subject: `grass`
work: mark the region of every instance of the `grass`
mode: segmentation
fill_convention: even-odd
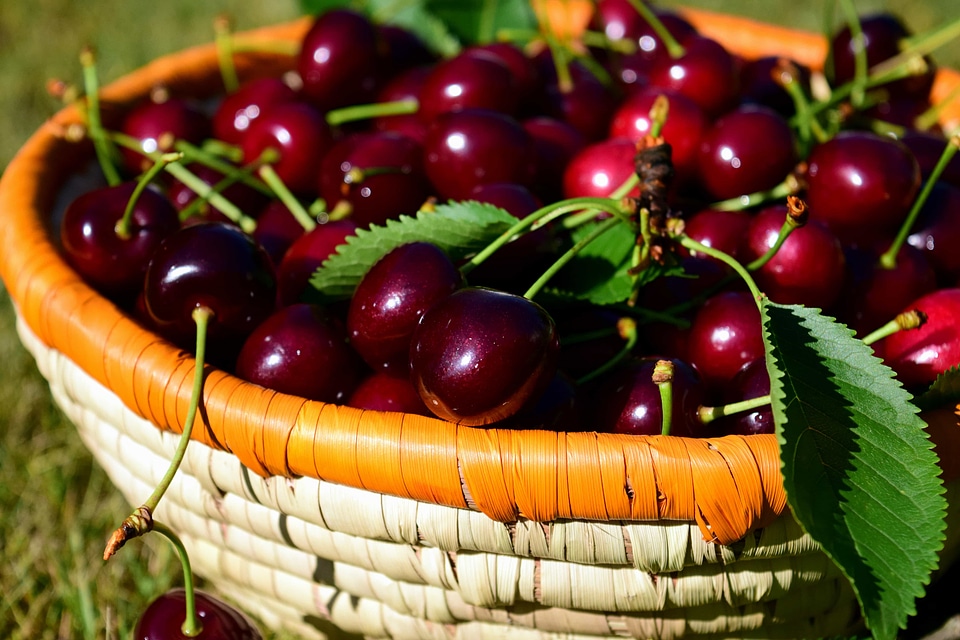
[[[133,623],[147,601],[179,581],[178,563],[169,545],[159,538],[131,543],[109,564],[99,560],[105,539],[130,508],[80,443],[75,430],[52,403],[46,384],[16,337],[12,308],[5,291],[0,289],[0,442],[0,541],[0,638],[40,640],[130,638]],[[185,0],[144,3],[121,0],[89,0],[80,4],[69,0],[5,0],[0,6],[0,114],[0,169],[7,164],[26,137],[59,106],[44,92],[44,80],[55,77],[80,82],[77,54],[83,45],[93,44],[99,53],[99,72],[107,82],[159,55],[211,39],[213,17],[220,12],[233,16],[238,29],[292,18],[298,10],[295,0],[254,3],[229,0],[207,3]],[[792,26],[819,30],[823,12],[806,3],[768,0],[694,0],[691,5],[738,13]],[[925,30],[958,13],[954,0],[876,0],[857,2],[862,10],[886,7],[905,14],[914,30]],[[960,67],[960,46],[953,44],[937,56],[942,63]],[[283,640],[290,636],[272,634],[267,638]]]

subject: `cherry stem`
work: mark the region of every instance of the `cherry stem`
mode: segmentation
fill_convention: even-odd
[[[229,160],[224,160],[222,155],[211,151],[206,146],[214,140],[210,139],[204,142],[204,147],[199,147],[185,140],[178,140],[174,142],[174,149],[182,152],[189,161],[198,163],[215,170],[227,176],[237,174],[239,182],[250,187],[267,196],[274,196],[273,191],[262,181],[253,176],[251,171],[238,167],[230,161],[235,155],[231,152]],[[278,157],[275,152],[261,154],[257,161],[263,163],[274,161]],[[217,141],[223,151],[227,146],[239,152],[238,161],[242,161],[242,151],[221,141]]]
[[[796,64],[786,58],[780,58],[772,73],[775,82],[787,92],[793,102],[796,116],[799,141],[806,151],[814,138],[819,142],[825,142],[829,137],[811,110],[811,103],[798,78],[800,72]]]
[[[80,54],[80,60],[83,70],[84,88],[87,100],[86,119],[90,137],[93,142],[94,148],[101,170],[110,186],[115,186],[121,183],[122,179],[113,160],[115,154],[105,134],[101,119],[99,96],[99,80],[96,68],[96,57],[92,47],[84,47]]]
[[[522,296],[528,299],[533,299],[548,282],[557,273],[588,245],[603,234],[618,225],[623,224],[623,220],[617,215],[601,222],[587,235],[577,242],[552,264]]]
[[[690,251],[695,252],[701,252],[710,257],[717,259],[721,261],[730,267],[741,277],[753,296],[755,301],[759,307],[764,296],[758,287],[747,269],[731,256],[719,250],[701,243],[691,238],[685,234],[681,233],[674,238],[684,247]]]
[[[608,50],[623,54],[631,54],[637,51],[637,44],[628,38],[612,39],[602,32],[588,30],[581,34],[581,39],[584,45],[594,48]]]
[[[260,165],[255,163],[239,169],[235,169],[227,174],[219,181],[212,186],[209,193],[205,196],[199,194],[188,206],[181,210],[179,216],[181,221],[185,221],[198,214],[204,206],[208,206],[210,197],[214,194],[221,194],[225,189],[243,179],[244,176],[250,176]]]
[[[772,259],[795,229],[802,227],[808,219],[808,214],[805,203],[794,195],[788,199],[788,211],[774,244],[764,254],[748,264],[746,268],[749,272],[754,272],[760,269]]]
[[[698,411],[698,416],[701,422],[706,425],[719,418],[755,409],[769,405],[772,397],[768,394],[763,396],[736,402],[725,405],[712,407],[706,406],[701,406]]]
[[[669,360],[658,360],[654,368],[652,376],[652,380],[658,387],[660,393],[661,403],[662,419],[661,434],[665,436],[670,435],[672,420],[672,409],[673,405],[672,394],[672,385],[674,370],[674,364]]]
[[[879,258],[879,263],[882,268],[891,269],[896,268],[896,260],[901,248],[906,241],[913,226],[923,206],[927,201],[932,190],[949,163],[960,148],[960,134],[955,134],[950,138],[939,159],[913,204],[897,235],[889,247]]]
[[[153,530],[167,538],[174,545],[179,557],[183,573],[184,591],[186,614],[181,629],[182,634],[189,638],[198,636],[203,630],[202,622],[196,613],[195,582],[188,553],[182,541],[174,531],[163,523],[154,521]]]
[[[270,164],[263,164],[258,171],[260,178],[272,189],[274,193],[288,209],[295,218],[308,233],[316,227],[316,222],[310,215],[299,200],[295,197]]]
[[[859,16],[852,0],[841,0],[840,4],[845,15],[854,51],[854,76],[852,80],[850,96],[854,106],[861,107],[865,96],[865,90],[869,76],[867,62],[866,45]]]
[[[563,223],[563,227],[568,230],[578,227],[594,220],[600,211],[593,209],[584,209],[581,213],[565,218]],[[612,192],[608,199],[610,200],[619,201],[626,197],[639,183],[639,175],[633,172],[619,187]]]
[[[239,86],[239,82],[233,58],[233,46],[231,34],[231,26],[229,18],[225,15],[219,15],[214,20],[213,26],[215,34],[215,43],[221,77],[223,82],[225,91],[229,94],[235,92]]]
[[[325,118],[327,123],[331,126],[337,126],[349,122],[369,119],[382,116],[404,115],[417,113],[419,106],[419,102],[415,97],[394,101],[350,106],[332,110],[326,113]]]
[[[643,0],[628,0],[629,3],[651,27],[663,43],[672,59],[677,59],[685,54],[685,49],[666,27],[656,14]]]
[[[800,187],[799,182],[794,175],[790,173],[785,180],[778,185],[768,190],[738,196],[708,205],[713,209],[723,211],[740,211],[769,202],[782,199],[799,191]]]
[[[198,154],[204,154],[207,158],[224,159],[234,163],[239,163],[243,161],[243,150],[237,146],[215,138],[209,138],[204,140],[201,147],[194,147]],[[185,141],[178,141],[174,147],[181,143],[190,144]]]
[[[557,85],[560,92],[564,94],[570,93],[574,89],[574,84],[569,67],[569,60],[567,56],[566,50],[552,33],[546,33],[544,37],[549,48],[557,76]]]
[[[868,346],[899,331],[920,328],[927,322],[927,315],[918,309],[913,309],[899,314],[892,320],[865,336],[862,340]]]
[[[214,312],[207,307],[199,306],[191,313],[196,327],[196,343],[194,377],[190,401],[182,432],[177,447],[165,473],[147,500],[136,509],[113,533],[105,549],[103,557],[106,561],[129,540],[146,534],[154,528],[153,514],[180,467],[192,435],[203,387],[207,329]]]
[[[590,381],[602,375],[615,367],[630,355],[638,342],[639,334],[636,321],[632,318],[624,317],[618,320],[616,330],[618,334],[625,342],[621,349],[615,355],[592,371],[582,376],[576,380],[576,385],[581,385]],[[570,340],[565,340],[564,344],[571,344]],[[608,335],[608,332],[603,332],[604,335]]]
[[[875,65],[871,70],[872,74],[885,74],[906,66],[910,66],[915,59],[931,53],[937,49],[956,40],[960,35],[960,19],[956,19],[938,29],[906,39],[905,42],[906,46],[896,55]]]
[[[118,237],[124,240],[132,238],[132,219],[136,204],[144,190],[169,163],[180,161],[184,155],[180,153],[168,153],[160,156],[154,163],[138,180],[126,205],[123,215],[115,226],[115,231]]]

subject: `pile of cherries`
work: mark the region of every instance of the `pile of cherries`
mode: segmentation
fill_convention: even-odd
[[[571,198],[608,198],[636,172],[637,145],[659,134],[672,150],[667,215],[684,220],[685,236],[747,264],[761,290],[774,301],[819,307],[864,336],[914,306],[925,314],[927,325],[895,334],[873,345],[909,388],[922,387],[960,360],[960,340],[953,325],[960,303],[960,161],[937,165],[951,143],[935,125],[923,129],[935,68],[933,62],[886,82],[863,85],[849,26],[839,30],[831,42],[825,77],[843,100],[814,100],[815,74],[787,58],[739,59],[673,11],[655,10],[667,39],[627,0],[598,0],[591,28],[596,36],[579,56],[545,44],[496,42],[467,46],[457,55],[441,60],[411,33],[342,8],[318,16],[303,41],[294,75],[253,79],[231,90],[213,105],[174,95],[144,102],[128,113],[119,130],[100,135],[118,149],[118,181],[80,196],[66,209],[61,228],[62,252],[89,283],[151,328],[185,349],[195,349],[197,307],[211,312],[205,340],[209,360],[251,382],[307,398],[365,408],[432,415],[470,426],[663,433],[662,387],[651,374],[660,360],[672,363],[672,434],[695,436],[772,432],[768,405],[710,421],[703,410],[768,394],[758,307],[743,284],[717,259],[672,245],[669,255],[686,273],[651,281],[627,304],[601,306],[544,294],[534,302],[522,292],[574,242],[562,219],[524,233],[469,271],[428,241],[406,242],[376,261],[349,300],[318,304],[310,278],[358,230],[381,226],[448,200],[490,202],[521,220],[547,204]],[[889,13],[861,17],[867,69],[896,57],[907,30]],[[806,212],[784,240],[784,222],[797,207]],[[657,98],[669,105],[664,118],[654,110]],[[913,207],[935,169],[921,207]]]

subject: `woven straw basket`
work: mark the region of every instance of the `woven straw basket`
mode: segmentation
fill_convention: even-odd
[[[360,411],[277,394],[211,368],[205,384],[201,416],[184,464],[156,514],[183,536],[197,572],[228,597],[271,626],[292,629],[305,637],[479,638],[710,637],[818,637],[849,632],[861,623],[850,584],[787,513],[775,436],[727,437],[708,440],[465,428],[423,417]],[[50,237],[51,219],[80,184],[75,176],[92,158],[88,148],[64,140],[61,134],[79,115],[65,108],[33,136],[10,165],[0,184],[0,268],[18,314],[20,335],[82,439],[132,505],[139,504],[161,478],[182,430],[190,393],[194,359],[136,324],[88,287],[65,265]],[[103,89],[107,124],[158,83],[191,95],[209,95],[219,89],[216,51],[209,45],[162,58]],[[799,62],[817,67],[826,49],[819,37],[712,14],[688,13],[699,29],[746,57],[786,51]],[[242,77],[280,72],[290,61],[269,54],[241,54],[237,66]],[[253,40],[299,39],[309,24],[306,19],[246,34]],[[939,99],[960,82],[959,75],[941,71],[934,90]],[[960,121],[960,108],[943,115],[950,122]],[[951,540],[945,558],[958,546]]]

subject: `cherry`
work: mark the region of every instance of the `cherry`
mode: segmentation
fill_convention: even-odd
[[[361,377],[362,365],[358,356],[349,346],[346,331],[341,322],[316,305],[301,303],[279,309],[261,323],[248,337],[240,350],[235,370],[238,377],[276,391],[319,401],[344,403]]]
[[[806,175],[806,202],[813,217],[823,222],[838,234],[841,240],[867,244],[895,228],[904,219],[920,187],[919,165],[911,152],[900,142],[868,132],[854,131],[842,131],[830,140],[815,146],[808,157]]]
[[[251,125],[256,119],[278,104],[284,104],[296,101],[298,97],[296,92],[280,78],[272,77],[265,77],[251,80],[244,83],[234,92],[225,96],[212,117],[212,130],[215,138],[229,144],[240,145]]]
[[[371,102],[378,88],[382,67],[387,64],[385,54],[386,45],[377,29],[367,17],[352,10],[337,8],[324,12],[317,17],[302,40],[301,50],[297,62],[297,70],[303,82],[301,92],[315,107],[323,111],[352,104]]]
[[[408,69],[394,76],[382,87],[377,96],[377,102],[382,103],[418,99],[423,85],[433,68],[429,66],[421,66]],[[373,123],[374,128],[381,131],[391,131],[403,134],[422,144],[426,136],[427,124],[416,112],[412,114],[380,115],[374,118]]]
[[[409,29],[393,24],[377,24],[380,40],[385,44],[387,52],[386,59],[389,63],[390,68],[386,76],[391,77],[409,69],[423,66],[435,62],[436,57],[421,39]]]
[[[765,358],[758,358],[745,364],[725,388],[723,398],[726,403],[732,403],[764,396],[770,394],[770,381]],[[724,434],[741,435],[767,434],[776,432],[771,406],[766,406],[721,417],[714,426]]]
[[[512,84],[517,94],[517,105],[520,112],[531,109],[542,94],[543,88],[543,82],[536,66],[519,47],[507,42],[493,42],[482,44],[474,45],[464,50],[463,55],[497,60],[508,68],[512,77]]]
[[[635,358],[617,369],[598,383],[598,388],[592,397],[592,423],[598,431],[635,435],[658,435],[662,433],[663,424],[663,404],[659,386],[653,380],[654,369],[660,359],[655,357]],[[705,389],[700,377],[693,367],[679,359],[670,359],[673,365],[671,421],[669,435],[691,437],[698,437],[706,434],[698,416],[698,409],[703,404]]]
[[[195,144],[199,144],[210,135],[210,122],[206,115],[191,103],[183,99],[174,97],[167,97],[159,101],[144,101],[126,115],[121,127],[123,133],[138,141],[143,153],[124,147],[121,151],[125,165],[132,174],[139,174],[154,164],[145,154],[169,151],[176,140],[183,140]]]
[[[346,403],[350,407],[376,411],[388,411],[427,416],[433,415],[426,407],[410,380],[408,375],[399,375],[386,371],[376,371],[366,376],[356,387]]]
[[[919,163],[922,181],[926,181],[939,161],[948,143],[946,138],[942,134],[926,131],[911,130],[906,132],[898,139],[911,150]],[[960,188],[960,156],[955,155],[948,163],[939,180]]]
[[[926,322],[919,328],[899,331],[882,340],[882,350],[886,364],[892,368],[903,385],[909,389],[931,384],[939,374],[960,363],[960,325],[955,321],[960,315],[960,288],[944,288],[925,294],[904,307],[904,311],[917,309],[926,315]]]
[[[419,116],[428,123],[441,114],[468,108],[487,109],[512,115],[517,112],[519,95],[515,79],[509,67],[500,59],[492,55],[476,51],[469,55],[462,54],[439,63],[431,71],[424,82],[419,95]]]
[[[569,160],[588,143],[578,130],[566,122],[545,116],[534,116],[522,122],[522,126],[532,139],[535,153],[535,175],[532,182],[532,188],[541,199],[548,202],[559,199],[562,195],[562,177]]]
[[[686,220],[684,228],[685,234],[699,243],[723,252],[735,258],[739,256],[741,245],[753,218],[747,212],[711,209],[707,208],[696,212]],[[700,254],[691,254],[697,256]]]
[[[786,117],[792,116],[795,112],[795,103],[785,88],[774,79],[777,68],[785,58],[778,56],[765,56],[742,62],[740,69],[740,83],[741,101],[746,104],[758,104],[769,108]],[[811,71],[809,67],[788,59],[793,68],[799,70],[799,75],[796,79],[806,95],[810,94]]]
[[[333,143],[332,133],[323,116],[314,108],[304,102],[291,102],[277,105],[256,119],[250,127],[242,144],[244,163],[257,161],[265,150],[272,149],[279,154],[279,159],[270,165],[284,184],[293,192],[311,194],[316,192],[316,176],[323,156]]]
[[[960,187],[938,181],[933,187],[922,207],[918,218],[907,240],[908,244],[924,252],[934,267],[940,280],[951,283],[960,273],[960,253],[956,249],[960,244],[960,218],[957,214],[960,209]]]
[[[433,305],[423,315],[414,332],[410,352],[410,369],[413,383],[429,409],[439,417],[470,426],[486,425],[511,416],[541,394],[554,376],[559,350],[559,341],[553,320],[545,310],[533,301],[497,290],[468,287],[459,290]]]
[[[653,124],[650,117],[650,111],[656,99],[661,95],[667,98],[669,112],[661,131],[664,140],[671,145],[673,165],[676,173],[676,181],[689,182],[696,177],[701,141],[708,126],[707,118],[700,107],[689,98],[674,91],[664,90],[651,87],[638,90],[630,94],[620,105],[610,121],[609,134],[611,138],[621,137],[637,142],[652,132]]]
[[[770,108],[753,105],[745,105],[726,113],[704,132],[701,142],[698,165],[700,179],[709,194],[716,199],[724,200],[747,194],[770,190],[783,181],[794,167],[796,162],[793,133],[785,118]]]
[[[430,194],[430,186],[423,171],[423,150],[416,141],[399,133],[387,132],[365,132],[346,137],[334,145],[324,156],[319,170],[319,194],[326,202],[328,210],[346,213],[361,228],[381,224],[402,214],[414,215]]]
[[[583,430],[581,404],[575,383],[561,372],[558,371],[542,394],[534,402],[523,407],[519,412],[508,418],[489,426],[502,429],[543,430],[569,432]]]
[[[542,60],[540,68],[545,70],[545,86],[541,111],[545,115],[565,121],[574,127],[589,141],[596,141],[605,137],[609,120],[616,109],[618,104],[617,96],[593,74],[583,68],[581,64],[575,61],[569,65],[572,83],[569,87],[563,86],[557,81],[552,63],[546,64],[550,59],[549,52],[545,51],[542,55],[547,61]]]
[[[235,182],[218,192],[227,200],[235,205],[247,215],[254,216],[268,204],[268,198],[263,193],[240,182]],[[166,195],[177,210],[182,212],[195,203],[198,197],[195,191],[178,179],[172,179]],[[192,163],[186,166],[192,175],[211,188],[215,188],[226,176],[218,170],[199,163]],[[225,222],[232,220],[219,209],[208,203],[202,203],[195,216],[188,218],[186,222],[191,223],[197,220],[205,220]]]
[[[447,255],[435,245],[423,241],[399,245],[387,253],[373,265],[360,281],[350,301],[347,318],[347,326],[353,347],[373,369],[389,368],[393,371],[405,371],[408,367],[411,340],[414,330],[422,315],[432,306],[458,289],[462,283],[462,277]]]
[[[736,60],[729,51],[716,41],[702,36],[692,36],[683,42],[684,54],[676,59],[669,58],[663,59],[653,66],[649,75],[651,85],[660,88],[671,89],[688,97],[701,107],[708,117],[716,117],[735,106],[739,99],[739,71]]]
[[[320,225],[296,239],[286,252],[277,269],[278,289],[278,298],[281,305],[288,305],[300,301],[302,296],[308,292],[309,282],[314,273],[336,250],[349,237],[356,234],[357,224],[351,220],[331,221]]]
[[[726,383],[748,362],[764,355],[759,308],[748,291],[729,291],[720,293],[708,299],[697,312],[689,332],[688,356],[691,364],[695,366],[709,385],[719,387]]]
[[[838,298],[843,286],[846,262],[840,241],[827,227],[812,217],[804,225],[793,230],[773,257],[754,273],[757,284],[773,301],[785,304],[799,304],[828,310]],[[755,260],[774,247],[787,215],[787,205],[773,205],[762,210],[753,217],[744,237],[740,252],[740,258],[747,262]]]
[[[627,138],[611,138],[600,142],[593,143],[583,148],[570,160],[563,174],[563,189],[565,198],[586,197],[608,197],[634,174],[634,158],[636,154],[636,144]],[[629,194],[636,197],[639,193],[639,187],[634,187]]]
[[[508,182],[526,185],[531,183],[535,167],[534,149],[530,137],[516,120],[504,114],[487,110],[468,109],[441,115],[430,126],[424,144],[426,174],[441,197],[457,200],[468,199],[474,188],[482,184]]]
[[[130,221],[129,231],[125,234],[118,231],[118,227],[136,187],[133,182],[86,191],[72,201],[65,210],[60,226],[61,245],[68,262],[82,277],[104,295],[124,304],[129,303],[142,288],[148,263],[164,239],[178,230],[180,223],[176,211],[167,199],[150,188],[144,189],[137,199]]]
[[[267,251],[275,265],[279,265],[287,251],[294,242],[304,234],[304,228],[281,200],[272,200],[257,214],[257,225],[251,236]]]
[[[183,634],[181,626],[185,618],[186,602],[185,593],[182,588],[175,588],[163,594],[152,601],[138,620],[133,636],[137,640],[261,640],[262,635],[249,619],[232,606],[210,594],[199,590],[194,591],[197,615],[202,626],[201,632],[197,635],[189,637]]]
[[[186,227],[167,237],[156,251],[147,268],[144,285],[146,308],[155,325],[174,342],[192,349],[194,345],[195,325],[192,313],[200,307],[212,312],[208,330],[208,339],[211,345],[220,345],[229,350],[239,343],[273,311],[276,295],[276,279],[273,266],[265,250],[234,225],[210,222]]]

